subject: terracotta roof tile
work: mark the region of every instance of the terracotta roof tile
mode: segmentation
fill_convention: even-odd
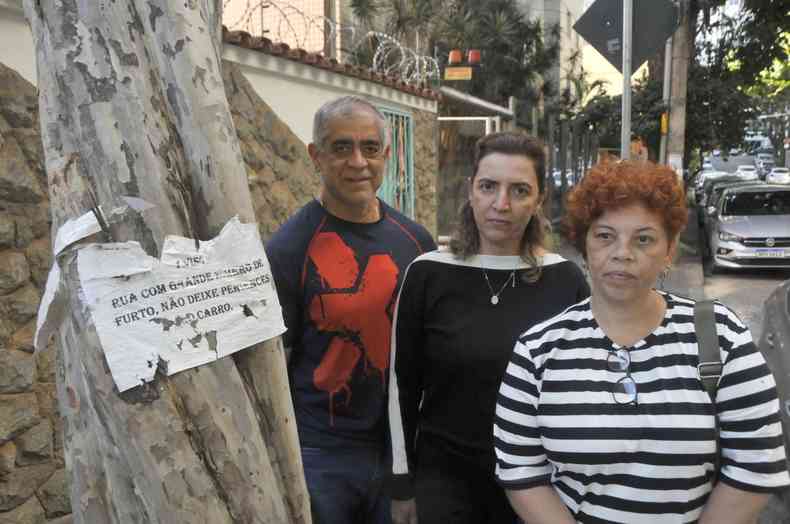
[[[343,64],[332,58],[327,58],[318,53],[312,53],[300,48],[291,49],[285,42],[273,42],[269,39],[264,37],[255,37],[244,31],[230,31],[223,25],[223,42],[275,56],[279,56],[311,66],[331,70],[340,74],[378,83],[409,94],[438,101],[442,98],[439,92],[431,89],[425,85],[415,85],[406,83],[398,77],[383,74],[352,64]]]

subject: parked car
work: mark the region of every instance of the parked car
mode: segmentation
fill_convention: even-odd
[[[723,171],[722,171],[703,171],[698,174],[694,181],[693,187],[695,203],[699,205],[704,195],[704,189],[705,183],[711,183],[709,181],[728,176],[731,174]]]
[[[729,152],[731,156],[737,156],[741,154],[741,151],[737,148],[732,148]]]
[[[554,183],[555,188],[560,188],[562,183],[561,170],[555,168],[552,172],[552,176]],[[567,187],[570,187],[574,185],[573,173],[571,169],[567,169],[565,171]]]
[[[712,153],[714,157],[719,157],[721,154],[721,150],[719,149],[714,149]]]
[[[759,185],[764,183],[760,181],[744,181],[735,177],[730,176],[715,181],[710,187],[706,189],[706,194],[703,202],[698,209],[699,224],[704,233],[703,238],[707,239],[711,229],[711,217],[717,209],[725,190],[732,188]]]
[[[702,208],[710,205],[710,197],[714,188],[727,184],[742,183],[752,183],[759,182],[759,180],[744,180],[740,175],[732,173],[723,173],[722,175],[705,180],[700,191],[700,198],[699,203]]]
[[[790,268],[790,187],[774,184],[755,184],[729,188],[724,190],[716,207],[710,210],[708,219],[710,223],[708,238],[712,262],[712,269],[754,267],[777,268]]]
[[[744,180],[755,180],[760,179],[756,167],[753,165],[739,165],[736,170],[735,173],[740,176]]]
[[[766,182],[776,184],[790,184],[790,169],[783,167],[774,167],[768,174],[766,177]]]

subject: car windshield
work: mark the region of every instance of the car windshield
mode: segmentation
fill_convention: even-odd
[[[779,215],[790,214],[790,191],[757,191],[753,192],[737,192],[726,195],[722,208],[721,215]]]

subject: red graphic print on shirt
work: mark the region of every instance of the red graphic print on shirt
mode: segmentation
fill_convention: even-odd
[[[324,232],[317,235],[311,243],[308,253],[322,281],[323,293],[314,297],[309,307],[309,316],[320,331],[335,333],[319,366],[314,370],[313,379],[315,387],[329,393],[330,411],[330,424],[334,418],[334,396],[341,391],[346,392],[346,406],[351,400],[350,379],[360,359],[364,358],[364,372],[369,373],[368,364],[379,373],[383,387],[389,362],[391,321],[387,310],[397,284],[399,269],[388,254],[369,255],[362,277],[354,252],[336,233]]]

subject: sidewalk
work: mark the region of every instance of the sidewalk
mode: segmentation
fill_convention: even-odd
[[[682,232],[676,258],[672,265],[672,269],[663,287],[666,291],[697,300],[706,298],[704,294],[704,276],[702,260],[699,244],[699,229],[695,210],[691,209],[689,213],[689,220],[686,229]],[[554,251],[565,258],[574,262],[581,267],[583,262],[581,255],[559,235],[559,224],[554,224],[555,238],[559,239],[559,245],[554,246]]]
[[[664,287],[668,291],[697,300],[705,299],[704,288],[704,275],[699,236],[700,232],[697,220],[696,210],[692,207],[689,211],[689,220],[686,228],[681,235],[676,258]]]

